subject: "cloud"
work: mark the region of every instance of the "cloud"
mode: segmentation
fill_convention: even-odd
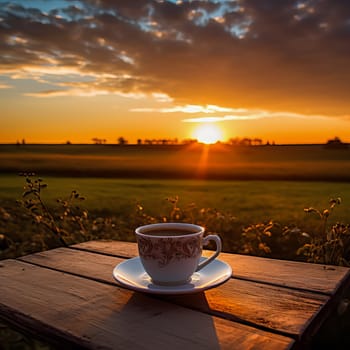
[[[348,66],[350,59],[350,2],[343,0],[310,0],[302,2],[295,0],[188,1],[176,2],[172,1],[124,0],[84,0],[71,2],[71,6],[43,11],[29,0],[25,2],[12,1],[2,2],[0,8],[0,74],[49,82],[56,87],[49,91],[38,92],[26,91],[33,96],[61,96],[65,94],[119,94],[164,96],[163,102],[173,101],[176,106],[207,106],[195,113],[217,113],[222,111],[209,111],[211,106],[223,106],[228,109],[240,108],[266,110],[271,112],[286,111],[307,115],[321,115],[340,116],[348,113],[350,106],[350,70]],[[92,78],[82,86],[79,77],[74,87],[69,79],[64,92],[53,75],[62,75],[61,84],[66,74]],[[228,110],[227,115],[237,116]]]
[[[176,106],[164,108],[136,108],[129,110],[133,112],[162,113],[173,113],[196,114],[209,114],[216,113],[216,116],[198,116],[191,118],[186,118],[182,120],[182,122],[189,123],[211,123],[242,120],[253,120],[267,118],[286,118],[303,119],[308,118],[327,119],[337,116],[311,114],[307,115],[305,114],[282,111],[272,112],[268,110],[249,109],[239,108],[230,108],[213,105],[199,106],[201,105],[186,105],[180,106]],[[346,119],[350,119],[350,115],[342,115],[341,118]],[[228,112],[233,114],[228,115],[226,113]]]
[[[209,117],[205,117],[187,118],[182,120],[183,122],[192,123],[211,123],[228,121],[243,120],[253,120],[267,118],[297,118],[301,119],[310,118],[315,118],[319,119],[330,118],[330,116],[320,115],[307,115],[295,113],[285,112],[279,111],[281,112],[273,112],[262,110],[251,110],[237,109],[234,115],[213,116]],[[347,118],[347,115],[342,117]]]
[[[152,92],[152,97],[159,102],[171,102],[174,100],[169,96],[167,94],[154,92],[153,94]]]
[[[238,115],[227,115],[223,116],[219,116],[221,117],[216,116],[208,117],[201,117],[184,119],[182,120],[183,122],[192,123],[212,123],[225,121],[238,120],[249,120],[260,119],[265,117],[267,116],[251,115],[242,116]]]
[[[108,94],[108,92],[100,90],[89,90],[83,89],[85,90],[77,89],[71,89],[69,90],[48,90],[37,92],[25,93],[25,96],[38,97],[47,98],[52,97],[73,96],[89,97],[93,96],[104,95]]]
[[[60,97],[89,97],[107,95],[112,94],[111,91],[104,90],[98,89],[86,88],[82,89],[76,88],[70,88],[72,89],[53,90],[55,89],[50,90],[46,90],[38,92],[32,92],[23,94],[26,96],[41,98]],[[128,98],[137,99],[144,98],[145,95],[138,93],[130,93],[114,92],[113,94]]]
[[[178,112],[187,113],[205,113],[226,112],[234,111],[235,110],[231,108],[221,107],[213,105],[205,105],[207,106],[196,105],[188,104],[190,105],[176,106],[165,108],[137,108],[131,109],[131,111],[136,112],[149,112],[170,113],[174,113]]]
[[[9,84],[1,83],[0,83],[0,89],[10,89],[14,87],[10,85]]]

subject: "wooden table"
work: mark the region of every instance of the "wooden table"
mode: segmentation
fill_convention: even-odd
[[[0,261],[0,318],[14,326],[57,344],[62,348],[121,349],[273,349],[296,349],[307,348],[310,340],[331,312],[335,310],[345,290],[349,287],[350,273],[348,268],[310,264],[222,253],[218,258],[232,265],[233,277],[221,286],[202,292],[188,295],[164,296],[145,294],[129,290],[117,284],[111,274],[115,266],[126,259],[137,255],[137,247],[135,243],[120,242],[92,241],[65,248],[55,249],[14,259]]]

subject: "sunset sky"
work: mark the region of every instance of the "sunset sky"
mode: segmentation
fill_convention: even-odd
[[[350,143],[350,0],[233,0],[229,1],[65,0],[24,0],[0,1],[0,144],[24,139],[29,143],[36,142],[63,143],[69,140],[73,143],[90,143],[95,136],[114,144],[121,135],[132,143],[139,138],[174,138],[183,139],[196,137],[196,130],[204,125],[209,129],[215,125],[221,133],[221,139],[251,137],[279,143],[323,143],[336,136]]]

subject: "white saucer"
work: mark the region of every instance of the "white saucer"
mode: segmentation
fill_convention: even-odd
[[[185,284],[173,286],[162,286],[153,283],[149,275],[145,271],[142,265],[139,256],[135,258],[129,259],[117,265],[113,270],[113,277],[121,284],[130,289],[142,292],[154,294],[184,294],[195,293],[215,287],[227,281],[232,275],[232,271],[231,266],[226,263],[216,259],[201,270],[193,274],[190,281]],[[207,258],[201,257],[202,260]]]

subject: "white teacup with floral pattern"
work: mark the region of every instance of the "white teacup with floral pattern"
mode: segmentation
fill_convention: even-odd
[[[200,270],[214,260],[220,254],[222,245],[220,237],[216,235],[210,235],[203,237],[205,229],[198,225],[183,223],[158,223],[138,227],[135,231],[137,240],[140,259],[145,270],[151,278],[153,283],[161,285],[179,285],[189,282],[193,273]],[[202,247],[208,244],[211,239],[216,242],[216,250],[214,254],[204,261],[200,262],[202,254]]]

